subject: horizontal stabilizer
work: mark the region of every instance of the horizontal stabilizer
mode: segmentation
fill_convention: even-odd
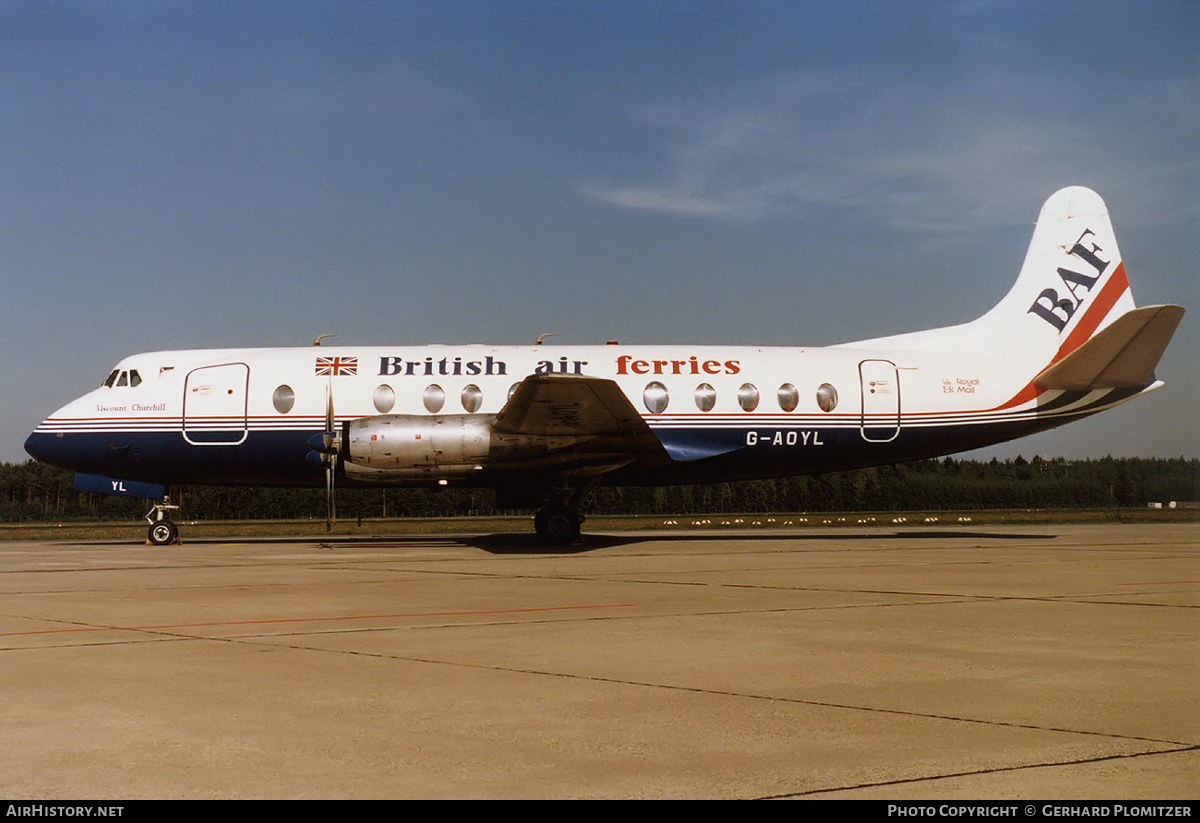
[[[1044,389],[1083,390],[1118,388],[1141,388],[1152,382],[1155,368],[1184,313],[1182,306],[1162,305],[1129,310],[1066,356],[1046,368],[1033,380],[1036,385]]]

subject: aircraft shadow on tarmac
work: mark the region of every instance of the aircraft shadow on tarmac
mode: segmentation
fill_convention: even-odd
[[[533,534],[506,532],[475,535],[452,534],[350,535],[311,537],[242,537],[232,538],[210,537],[192,538],[177,546],[164,548],[168,551],[186,551],[188,545],[207,545],[236,543],[245,545],[312,544],[321,550],[381,548],[403,548],[407,546],[426,545],[432,540],[442,543],[469,546],[494,555],[551,555],[580,554],[603,549],[654,542],[727,542],[768,541],[777,543],[839,540],[982,539],[1016,541],[1055,539],[1058,534],[1038,533],[1014,533],[946,529],[933,531],[832,531],[808,533],[769,531],[754,532],[744,531],[688,533],[648,531],[617,534],[591,533],[569,546],[547,546]],[[114,541],[85,541],[76,545],[111,546]]]
[[[814,534],[803,534],[768,532],[742,532],[689,534],[652,532],[614,535],[600,533],[586,535],[574,544],[563,547],[545,546],[533,535],[504,533],[458,538],[459,542],[495,554],[572,554],[639,543],[684,541],[693,542],[767,541],[778,542],[827,540],[864,540],[964,538],[1010,540],[1037,540],[1052,539],[1058,535],[1046,534],[1013,534],[971,531],[944,530],[915,532],[834,532]]]
[[[740,532],[714,533],[645,532],[617,534],[594,533],[586,535],[570,546],[548,546],[531,534],[506,532],[475,535],[391,535],[328,537],[315,541],[323,549],[334,551],[339,547],[354,548],[386,547],[402,548],[407,545],[427,544],[430,539],[472,547],[493,555],[561,555],[580,554],[609,548],[655,542],[725,542],[768,541],[777,543],[828,540],[871,540],[946,539],[1043,540],[1056,538],[1056,534],[987,532],[975,530],[941,530],[935,531],[824,532],[820,533]]]

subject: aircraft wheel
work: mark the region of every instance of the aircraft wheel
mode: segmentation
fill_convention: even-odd
[[[541,509],[535,517],[535,528],[539,536],[543,541],[552,545],[569,545],[580,537],[581,520],[578,514],[566,508]]]
[[[161,546],[169,545],[175,542],[178,538],[178,528],[171,520],[160,520],[155,522],[149,527],[148,534],[148,540],[152,545]]]

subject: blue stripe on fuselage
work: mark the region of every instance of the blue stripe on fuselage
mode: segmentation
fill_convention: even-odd
[[[193,445],[184,440],[181,432],[174,432],[32,433],[25,443],[25,450],[39,461],[80,472],[166,484],[319,486],[324,484],[324,471],[306,462],[307,440],[319,432],[313,431],[267,431],[250,433],[242,443],[235,445]]]
[[[698,427],[656,428],[655,433],[673,456],[696,456],[658,465],[634,463],[604,478],[606,483],[621,485],[698,483],[824,473],[951,454],[1031,434],[1075,419],[1073,414],[1048,421],[1032,419],[1018,422],[901,428],[894,440],[884,443],[865,441],[858,428],[797,428],[775,427],[717,428]],[[325,482],[324,471],[306,460],[309,439],[320,431],[307,430],[251,430],[239,445],[193,445],[184,440],[181,432],[34,432],[25,443],[26,452],[44,462],[79,472],[165,484],[296,486],[322,486]],[[504,481],[504,476],[485,470],[472,477],[472,485],[489,486]]]

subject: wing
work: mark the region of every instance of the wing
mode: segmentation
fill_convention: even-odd
[[[539,440],[564,463],[574,463],[592,473],[602,473],[636,461],[659,463],[670,459],[656,436],[614,381],[583,375],[529,375],[522,381],[491,424],[494,435],[524,442]]]

